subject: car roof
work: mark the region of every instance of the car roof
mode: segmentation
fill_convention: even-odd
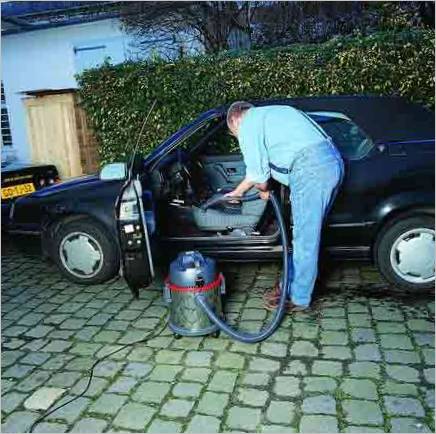
[[[327,96],[305,97],[251,101],[255,106],[278,105],[290,105],[306,112],[317,111],[339,112],[344,114],[352,120],[376,142],[427,140],[434,139],[435,135],[435,127],[434,112],[420,105],[413,103],[402,97],[386,96],[351,95],[342,95],[340,96]],[[226,110],[229,106],[223,106],[221,110]]]

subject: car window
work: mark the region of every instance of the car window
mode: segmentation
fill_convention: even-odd
[[[210,136],[205,144],[202,148],[203,154],[208,155],[218,155],[239,154],[240,150],[237,139],[229,133],[229,131],[225,122],[223,122],[219,129],[216,130],[213,135]]]
[[[316,114],[310,113],[310,115],[322,128],[331,138],[343,157],[350,160],[357,160],[365,157],[374,145],[373,141],[351,120],[345,116],[340,114],[324,114],[318,113]]]
[[[230,134],[225,121],[223,118],[218,117],[205,122],[200,128],[184,140],[180,145],[181,148],[189,152],[196,152],[198,151],[206,155],[225,155],[233,153],[240,153],[237,139]]]

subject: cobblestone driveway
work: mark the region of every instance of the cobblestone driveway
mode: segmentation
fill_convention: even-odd
[[[35,432],[129,432],[213,432],[218,431],[299,432],[428,432],[434,430],[434,297],[400,297],[387,294],[377,273],[369,267],[336,265],[334,272],[324,278],[325,286],[310,313],[288,316],[278,332],[264,343],[253,345],[236,343],[224,337],[185,338],[176,341],[168,330],[146,344],[124,350],[99,364],[87,395],[54,413],[36,427]],[[160,299],[160,283],[156,282],[153,288],[142,291],[140,300],[133,300],[122,279],[90,287],[80,287],[63,279],[51,264],[43,262],[40,257],[13,251],[3,251],[2,264],[2,432],[24,432],[52,402],[58,404],[82,391],[87,381],[87,371],[95,359],[117,348],[122,344],[142,338],[165,322],[166,310]],[[228,316],[248,329],[257,329],[267,319],[259,296],[276,278],[278,267],[274,265],[238,265],[225,268],[231,294],[227,306]]]

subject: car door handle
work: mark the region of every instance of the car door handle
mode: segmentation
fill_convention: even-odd
[[[231,168],[225,168],[225,171],[227,175],[233,175],[237,174],[237,169],[235,168],[229,167]]]

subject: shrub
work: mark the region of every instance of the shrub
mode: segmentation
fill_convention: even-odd
[[[398,32],[383,32],[365,36],[335,38],[323,44],[300,44],[284,48],[235,53],[229,52],[216,55],[187,58],[176,62],[153,61],[129,62],[113,66],[106,62],[102,67],[85,71],[78,77],[80,97],[100,143],[100,154],[103,163],[123,159],[129,154],[137,139],[144,118],[153,100],[158,100],[141,141],[142,151],[147,152],[169,135],[207,109],[240,99],[253,99],[336,94],[358,94],[399,95],[434,108],[434,32],[429,30],[409,30]]]

